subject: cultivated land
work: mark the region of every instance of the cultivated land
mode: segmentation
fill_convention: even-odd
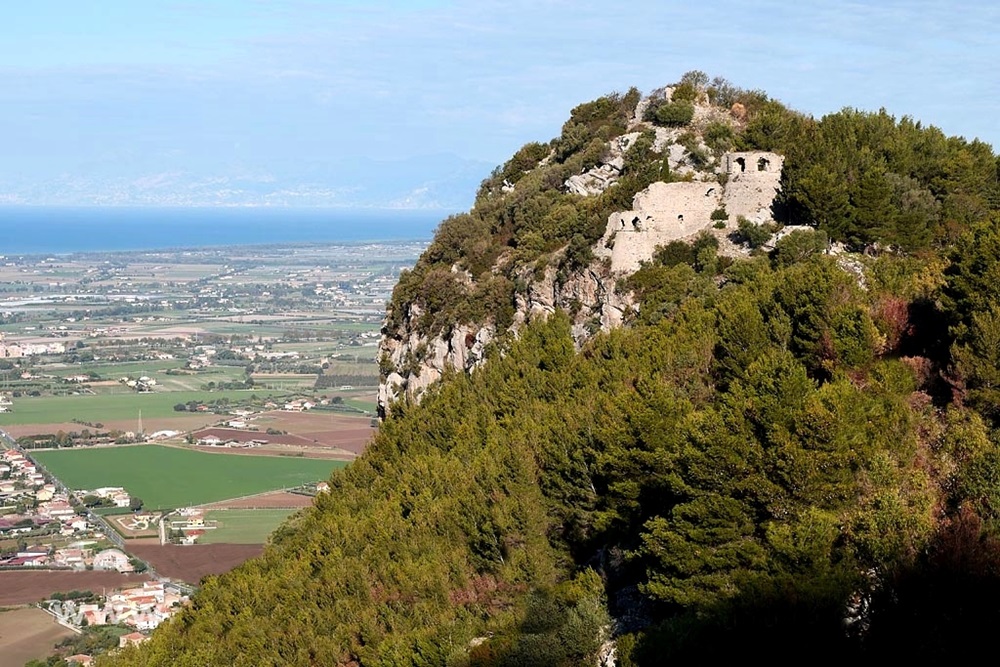
[[[30,660],[43,658],[51,653],[58,642],[74,634],[72,631],[56,623],[54,618],[40,609],[29,607],[0,613],[0,667],[20,667]]]
[[[375,353],[386,302],[401,270],[412,265],[426,244],[422,242],[332,244],[106,253],[85,253],[63,256],[0,256],[0,428],[17,437],[66,433],[74,445],[135,440],[137,431],[188,431],[220,422],[237,410],[257,413],[298,397],[341,414],[373,415],[378,375]],[[345,449],[357,453],[364,445],[355,443]]]
[[[150,445],[139,445],[37,452],[34,456],[68,487],[75,489],[91,489],[107,486],[123,486],[131,495],[140,497],[149,509],[177,508],[261,493],[265,491],[295,487],[302,484],[327,479],[333,469],[345,465],[341,462],[293,457],[222,456],[179,448]]]
[[[298,510],[280,509],[225,509],[207,511],[204,516],[206,522],[214,522],[215,528],[207,531],[198,541],[202,544],[262,544],[273,531],[289,516]]]
[[[203,391],[180,391],[140,393],[122,391],[116,394],[27,397],[17,401],[15,412],[0,414],[0,427],[5,429],[7,424],[23,424],[44,425],[54,423],[70,423],[74,419],[91,422],[106,423],[119,420],[135,430],[141,412],[144,425],[155,420],[167,423],[170,419],[179,417],[174,405],[194,401],[226,399],[233,402],[251,398],[280,400],[288,394],[268,391],[241,390],[237,391],[219,391],[209,394]]]
[[[221,574],[228,571],[247,560],[262,554],[263,545],[227,544],[211,544],[183,546],[175,545],[137,544],[130,547],[130,551],[151,564],[159,574],[193,584],[198,584],[204,576]]]
[[[314,497],[298,493],[280,492],[274,492],[236,499],[222,501],[201,506],[205,510],[222,509],[284,509],[293,510],[311,506]]]

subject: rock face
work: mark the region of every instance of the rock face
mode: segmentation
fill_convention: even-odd
[[[626,133],[610,140],[601,163],[564,181],[564,191],[586,198],[616,186],[625,167],[626,154],[644,131],[654,131],[653,151],[662,155],[672,174],[686,177],[684,182],[656,182],[634,195],[631,209],[610,214],[604,235],[592,249],[594,258],[587,266],[569,273],[558,271],[565,250],[556,253],[545,267],[528,267],[512,278],[519,284],[512,326],[499,332],[493,322],[459,323],[432,337],[420,334],[416,323],[423,314],[417,303],[403,304],[404,312],[391,319],[399,324],[391,329],[384,327],[378,355],[383,372],[378,398],[380,415],[384,416],[392,402],[404,397],[417,398],[448,371],[470,372],[483,362],[491,342],[517,330],[533,317],[544,317],[558,309],[568,312],[573,319],[573,335],[578,345],[597,332],[622,325],[637,308],[630,294],[617,292],[616,284],[653,257],[658,246],[690,237],[719,223],[722,230],[735,228],[739,216],[759,225],[772,219],[772,206],[780,185],[783,157],[770,152],[733,152],[713,156],[696,131],[694,145],[684,140],[701,154],[701,170],[696,170],[690,152],[678,141],[692,129],[654,127],[641,120],[648,98],[639,101]],[[696,106],[693,129],[711,122],[741,122],[734,114],[708,106]],[[722,209],[728,216],[728,221],[712,220],[713,213]],[[517,185],[504,184],[504,197],[516,191]],[[670,98],[671,88],[653,93]],[[474,278],[465,273],[467,283]]]
[[[418,306],[409,303],[402,328],[395,332],[384,331],[378,352],[383,365],[393,369],[380,384],[378,395],[378,413],[384,417],[393,402],[405,396],[418,399],[424,391],[450,370],[469,372],[484,362],[489,344],[499,335],[493,323],[459,324],[448,333],[428,338],[417,333],[413,324],[423,315]],[[575,272],[562,283],[555,265],[548,266],[540,279],[534,277],[531,270],[526,270],[521,278],[528,284],[525,293],[517,295],[513,331],[535,317],[544,317],[560,309],[571,314],[573,321],[572,333],[578,345],[597,332],[620,326],[635,306],[629,294],[619,294],[615,289],[616,281],[607,262],[595,261],[583,270]]]
[[[599,194],[612,185],[618,180],[624,167],[624,154],[640,135],[637,131],[620,136],[608,143],[608,156],[603,163],[581,174],[572,176],[564,182],[564,186],[568,192],[585,196]]]
[[[380,384],[378,394],[379,415],[384,416],[389,405],[404,394],[417,398],[432,384],[440,379],[448,369],[470,371],[484,361],[486,348],[495,336],[495,329],[491,326],[475,327],[471,325],[457,325],[448,336],[441,335],[428,339],[415,332],[409,324],[420,316],[419,309],[411,307],[405,328],[407,336],[401,339],[395,337],[383,335],[379,350],[381,359],[390,364],[393,369]]]

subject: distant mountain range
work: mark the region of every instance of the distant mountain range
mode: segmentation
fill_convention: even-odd
[[[0,204],[82,206],[319,206],[462,210],[470,207],[478,186],[494,166],[486,162],[465,159],[449,154],[436,154],[386,161],[352,155],[339,161],[270,163],[263,165],[240,162],[205,166],[195,169],[166,160],[145,159],[137,157],[94,165],[84,165],[54,176],[0,175]]]

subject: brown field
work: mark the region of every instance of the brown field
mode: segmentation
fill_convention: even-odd
[[[30,660],[44,658],[51,654],[55,646],[60,640],[75,635],[72,631],[56,623],[51,616],[39,609],[28,607],[0,613],[0,667],[20,667]]]
[[[18,570],[0,572],[0,605],[13,605],[34,603],[56,592],[67,592],[75,590],[90,590],[98,593],[102,588],[111,589],[135,585],[139,582],[150,580],[148,576],[137,574],[120,574],[116,572],[96,571],[41,571]]]
[[[219,502],[200,506],[205,509],[295,509],[311,506],[313,502],[313,498],[309,496],[281,491],[281,492],[268,493],[239,499]]]
[[[161,430],[169,430],[186,431],[203,427],[218,421],[220,416],[208,413],[202,413],[175,417],[161,418],[143,418],[143,427],[146,432],[150,433]],[[23,436],[50,433],[54,434],[61,430],[65,432],[78,432],[85,427],[94,432],[95,429],[78,423],[68,422],[52,422],[54,423],[12,425],[4,426],[3,430],[15,438]],[[136,420],[112,420],[103,422],[103,430],[113,430],[130,431],[136,428]]]
[[[182,546],[178,545],[166,545],[139,544],[130,545],[130,549],[135,555],[152,564],[159,574],[196,585],[204,576],[222,574],[232,569],[245,561],[262,553],[264,545],[220,544]]]
[[[300,412],[270,411],[259,416],[255,423],[263,427],[286,431],[312,441],[313,446],[326,446],[342,449],[358,454],[362,453],[371,437],[376,433],[377,429],[371,427],[369,417],[334,414],[327,412]]]
[[[290,456],[306,458],[348,461],[355,459],[355,454],[349,451],[328,447],[295,447],[283,445],[268,445],[251,448],[234,448],[203,446],[172,443],[164,440],[163,445],[191,449],[212,454],[229,455],[272,456]]]

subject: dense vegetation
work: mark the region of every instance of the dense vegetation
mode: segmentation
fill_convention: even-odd
[[[278,532],[263,556],[222,577],[208,579],[191,607],[155,634],[150,644],[109,661],[121,665],[592,665],[603,641],[615,636],[619,665],[654,665],[672,658],[790,657],[953,657],[982,648],[1000,617],[994,594],[1000,587],[1000,409],[1000,228],[995,203],[997,162],[989,148],[882,114],[845,111],[815,122],[757,94],[692,76],[683,83],[747,118],[730,141],[786,153],[785,214],[820,228],[787,236],[769,253],[738,261],[718,256],[715,238],[670,245],[623,284],[641,303],[631,326],[596,336],[576,352],[564,313],[531,323],[472,375],[449,375],[415,404],[398,405],[363,458],[331,478],[332,491]],[[489,270],[495,262],[535,262],[561,245],[587,247],[604,207],[621,207],[621,194],[663,175],[662,161],[641,159],[631,182],[590,199],[562,193],[560,164],[585,165],[588,148],[618,133],[633,92],[576,107],[560,138],[547,147],[531,143],[484,183],[474,212],[447,220],[418,267],[401,281],[394,305],[420,303],[428,329],[509,309],[513,275]],[[824,253],[829,237],[869,253],[835,257]],[[449,267],[455,262],[474,277],[466,285]]]

